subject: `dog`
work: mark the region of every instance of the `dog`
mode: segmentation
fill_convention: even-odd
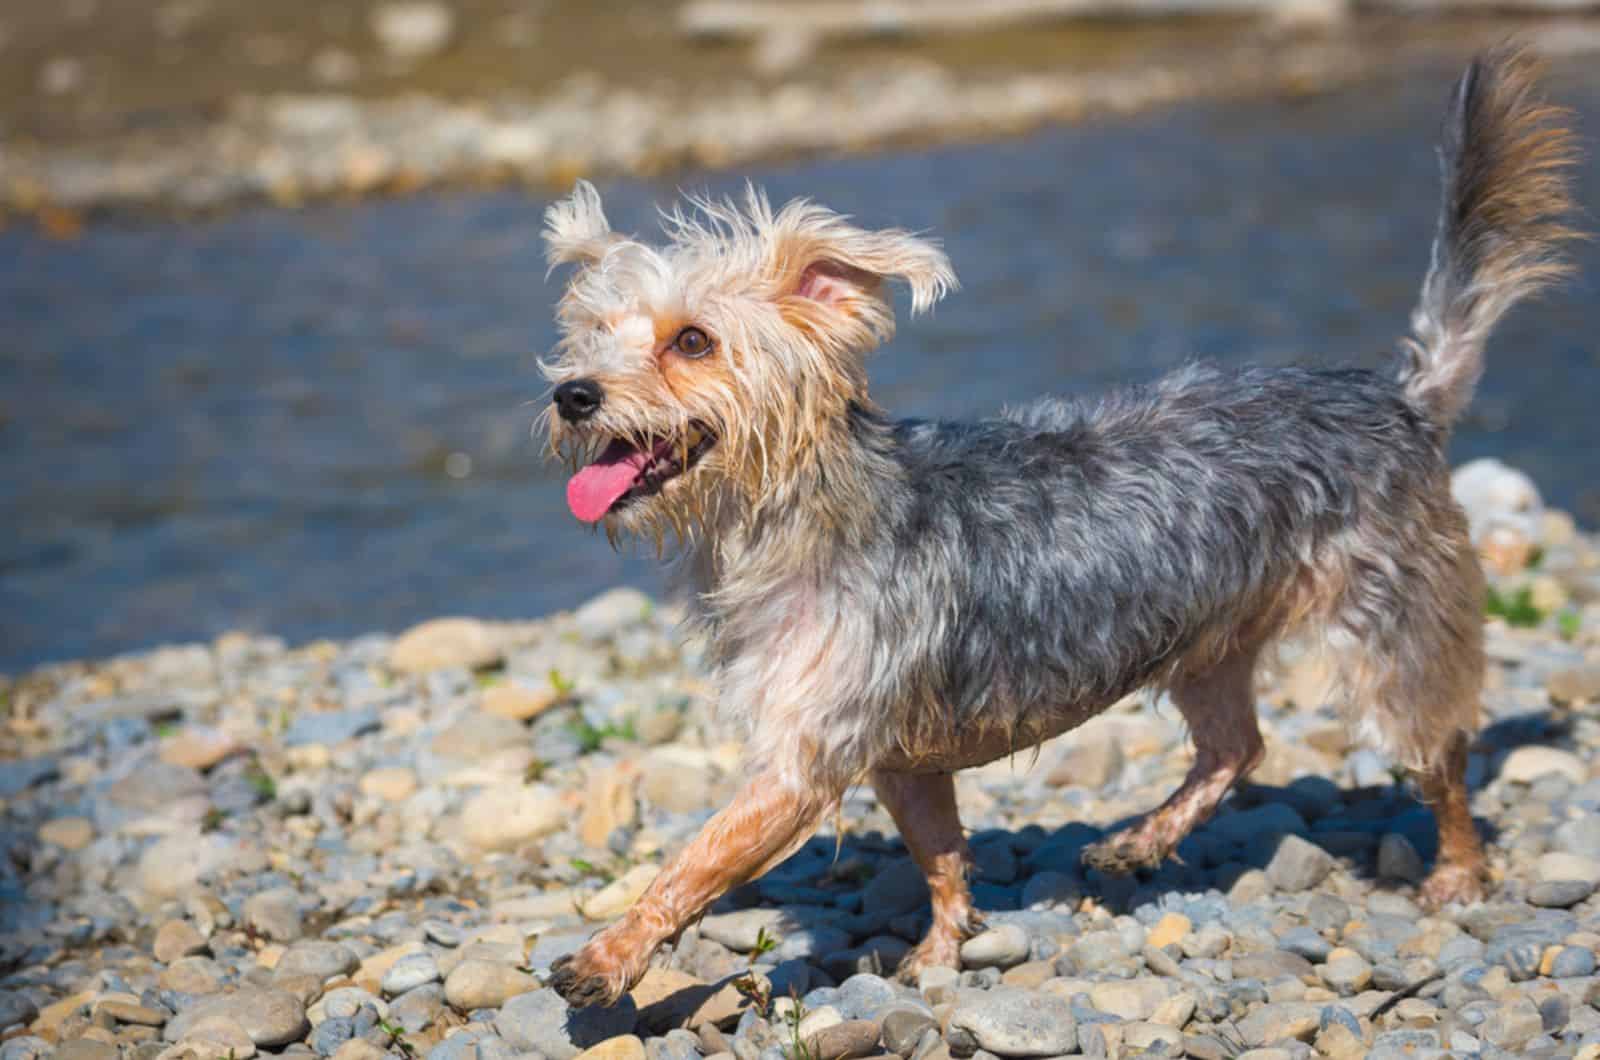
[[[1536,63],[1509,45],[1476,58],[1453,91],[1441,151],[1444,196],[1429,268],[1394,370],[1223,370],[1197,365],[1092,403],[1045,398],[994,419],[965,423],[892,420],[870,400],[864,356],[894,332],[889,281],[906,283],[917,314],[958,286],[938,243],[903,230],[869,230],[804,199],[774,210],[752,186],[742,203],[697,199],[662,214],[666,241],[654,246],[611,231],[595,189],[583,182],[545,214],[549,263],[576,266],[557,308],[561,342],[542,367],[554,390],[547,414],[551,445],[573,463],[566,500],[578,520],[670,550],[691,585],[723,711],[747,733],[748,776],[741,792],[669,863],[628,913],[553,967],[550,984],[574,1006],[616,1003],[643,975],[651,958],[731,887],[758,876],[796,851],[856,783],[871,783],[929,884],[933,926],[899,970],[959,965],[959,946],[977,925],[952,775],[1073,729],[1136,689],[1165,690],[1193,734],[1194,768],[1162,807],[1084,852],[1086,865],[1116,874],[1158,865],[1263,757],[1251,679],[1263,654],[1287,634],[1313,634],[1330,650],[1351,728],[1407,768],[1438,818],[1438,861],[1420,889],[1426,903],[1474,902],[1485,895],[1485,858],[1469,810],[1464,770],[1480,707],[1484,582],[1462,512],[1451,498],[1445,446],[1480,377],[1487,334],[1513,304],[1563,277],[1573,139],[1535,89]]]

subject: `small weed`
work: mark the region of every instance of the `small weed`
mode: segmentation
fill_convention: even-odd
[[[1563,640],[1570,641],[1575,640],[1581,630],[1582,624],[1582,618],[1581,613],[1573,609],[1568,609],[1559,613],[1556,620],[1559,633]]]
[[[217,831],[225,819],[226,815],[220,808],[213,806],[207,809],[202,819],[201,825],[203,833],[211,833]]]
[[[260,798],[264,801],[271,801],[277,797],[277,788],[275,780],[264,770],[257,765],[249,769],[246,773],[246,779]]]
[[[154,730],[156,736],[160,739],[167,739],[177,734],[180,729],[180,722],[175,719],[168,719],[157,724]]]
[[[556,668],[551,668],[548,674],[549,681],[556,692],[564,698],[571,696],[575,688],[575,684],[567,678]]]
[[[770,1018],[771,1004],[772,1000],[770,984],[750,973],[732,981],[732,985],[739,994],[746,999],[762,1018]]]
[[[780,941],[777,937],[770,935],[764,926],[759,928],[755,945],[751,952],[752,961],[758,960],[759,958],[777,948]]]
[[[548,768],[548,764],[542,760],[535,758],[529,763],[524,772],[523,777],[525,784],[534,784],[540,781]]]
[[[609,721],[598,727],[593,725],[580,715],[569,722],[567,728],[578,741],[581,753],[586,754],[599,750],[607,739],[617,738],[630,742],[637,742],[638,738],[636,719],[631,714],[618,723]]]
[[[479,689],[486,689],[502,683],[504,679],[504,673],[497,671],[484,671],[474,674],[474,682]]]
[[[390,1038],[390,1046],[399,1050],[403,1056],[410,1060],[418,1055],[416,1047],[406,1039],[404,1029],[390,1020],[384,1019],[379,1021],[378,1028]]]
[[[1542,563],[1545,557],[1545,551],[1543,547],[1535,544],[1530,551],[1525,566],[1530,571],[1537,570]]]
[[[1544,618],[1544,613],[1533,604],[1531,587],[1523,587],[1508,596],[1491,587],[1488,591],[1485,610],[1487,615],[1501,618],[1511,627],[1530,628],[1538,626]]]
[[[800,1026],[805,1017],[806,1013],[803,1005],[798,997],[792,995],[793,1003],[784,1014],[784,1021],[789,1028],[790,1043],[788,1051],[789,1060],[819,1060],[814,1051],[800,1034]]]
[[[614,873],[608,869],[594,864],[582,858],[575,857],[570,859],[569,864],[581,874],[598,878],[607,884],[616,878]]]

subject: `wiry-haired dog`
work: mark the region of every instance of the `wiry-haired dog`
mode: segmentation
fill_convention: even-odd
[[[643,974],[652,955],[731,887],[776,865],[804,842],[853,782],[870,781],[929,881],[933,926],[901,968],[954,963],[975,919],[951,774],[1068,731],[1141,686],[1165,688],[1188,724],[1197,750],[1192,772],[1162,808],[1086,852],[1087,864],[1112,872],[1159,864],[1262,757],[1251,679],[1262,652],[1288,632],[1312,631],[1333,651],[1352,727],[1410,769],[1439,820],[1439,858],[1422,891],[1433,904],[1481,898],[1485,862],[1469,811],[1463,772],[1479,709],[1483,583],[1462,514],[1449,495],[1445,442],[1478,381],[1488,331],[1516,301],[1560,276],[1571,140],[1534,93],[1531,61],[1504,49],[1474,62],[1453,94],[1442,154],[1445,197],[1431,263],[1397,372],[1190,369],[1091,404],[1046,399],[994,420],[954,423],[890,420],[868,397],[864,357],[894,327],[886,280],[906,281],[914,310],[926,310],[957,282],[938,246],[905,231],[866,231],[818,205],[795,201],[775,213],[754,190],[743,205],[702,202],[666,217],[667,243],[655,247],[612,232],[588,184],[547,213],[549,260],[579,266],[558,308],[563,341],[547,371],[554,386],[553,442],[581,464],[566,489],[572,513],[615,533],[679,541],[694,584],[723,708],[748,729],[750,775],[742,793],[669,863],[627,915],[557,966],[552,983],[574,1005],[616,1002]]]

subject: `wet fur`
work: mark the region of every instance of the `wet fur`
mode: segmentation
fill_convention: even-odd
[[[564,346],[547,368],[552,381],[594,380],[608,396],[594,419],[551,422],[552,442],[580,461],[611,438],[672,438],[688,423],[708,424],[720,440],[698,467],[649,500],[606,516],[606,531],[680,542],[725,712],[748,732],[751,785],[662,874],[629,915],[558,967],[551,983],[576,1005],[614,1001],[641,976],[649,956],[727,888],[775,863],[825,817],[850,783],[871,781],[931,883],[935,927],[902,970],[957,960],[959,942],[976,925],[950,775],[1073,728],[1136,688],[1165,687],[1190,727],[1198,755],[1185,784],[1154,814],[1086,852],[1089,865],[1116,872],[1159,863],[1261,758],[1251,681],[1258,658],[1285,634],[1314,633],[1334,656],[1338,699],[1356,733],[1410,769],[1440,818],[1440,858],[1423,896],[1436,904],[1483,894],[1483,858],[1465,801],[1466,748],[1477,723],[1482,675],[1482,576],[1449,485],[1444,445],[1479,376],[1487,330],[1512,304],[1558,277],[1570,142],[1532,92],[1533,65],[1508,49],[1475,61],[1453,96],[1443,154],[1446,196],[1432,262],[1398,371],[1222,370],[1198,365],[1090,403],[1047,399],[971,424],[891,420],[867,396],[863,354],[893,331],[886,281],[906,280],[921,310],[955,284],[938,246],[905,231],[869,232],[807,202],[775,212],[752,190],[745,205],[699,203],[699,215],[669,214],[664,248],[613,234],[588,186],[550,212],[550,259],[581,266],[560,308]],[[687,321],[715,336],[718,356],[686,361],[673,355],[669,337]]]

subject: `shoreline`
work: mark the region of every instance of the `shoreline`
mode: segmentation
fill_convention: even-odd
[[[1063,66],[1034,55],[1012,67],[989,58],[964,64],[932,46],[909,48],[823,75],[776,82],[743,72],[714,88],[671,91],[580,72],[562,79],[538,97],[493,96],[484,102],[460,102],[424,92],[375,99],[337,91],[230,96],[213,114],[57,140],[13,136],[0,153],[0,213],[34,218],[50,233],[69,237],[86,216],[194,216],[262,202],[283,206],[445,187],[522,186],[542,192],[565,189],[578,176],[650,178],[686,170],[1017,136],[1038,127],[1199,100],[1320,94],[1372,79],[1401,76],[1418,65],[1459,62],[1473,50],[1517,30],[1556,56],[1600,50],[1598,21],[1454,18],[1425,32],[1392,16],[1356,15],[1336,25],[1304,27],[1268,22],[1194,28],[1188,40],[1140,28],[1104,29],[1114,62],[1072,55]]]

